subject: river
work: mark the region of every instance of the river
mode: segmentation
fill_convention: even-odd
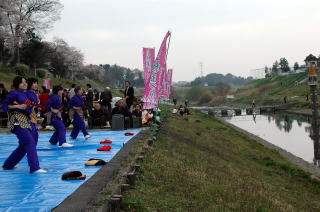
[[[311,132],[311,119],[307,116],[283,113],[278,113],[250,115],[246,115],[246,113],[243,109],[240,116],[235,116],[234,111],[228,111],[228,116],[221,116],[221,113],[215,115],[219,116],[226,121],[261,138],[299,157],[308,162],[313,163],[314,157],[314,146],[313,141],[310,136]],[[198,107],[197,109],[207,112],[211,108]]]
[[[310,136],[311,126],[310,121],[307,117],[288,114],[265,114],[263,115],[256,115],[255,119],[252,115],[237,116],[227,117],[222,118],[228,122],[257,136],[303,159],[309,162],[313,162],[314,156],[314,150],[313,141]]]

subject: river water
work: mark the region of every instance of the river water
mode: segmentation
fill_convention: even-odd
[[[281,113],[260,114],[258,113],[255,115],[246,115],[246,111],[242,110],[240,116],[236,116],[234,112],[229,110],[227,115],[225,117],[221,116],[221,112],[215,115],[220,117],[226,121],[257,136],[299,157],[308,162],[313,162],[314,156],[314,146],[312,138],[310,136],[312,130],[311,125],[311,118],[301,115]],[[215,108],[209,108],[199,107],[194,109],[199,109],[206,113],[210,110]]]
[[[303,159],[309,162],[313,162],[314,156],[314,150],[313,141],[310,136],[311,126],[310,121],[307,117],[288,114],[266,114],[264,115],[256,115],[255,117],[252,115],[225,117],[223,119],[228,122],[253,134]]]

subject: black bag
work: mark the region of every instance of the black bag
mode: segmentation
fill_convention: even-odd
[[[124,130],[124,116],[121,114],[114,114],[112,117],[112,130]]]
[[[133,116],[132,119],[132,128],[138,128],[142,127],[142,121],[141,117],[137,117]]]
[[[129,117],[125,117],[125,129],[132,128],[132,126],[131,119]]]

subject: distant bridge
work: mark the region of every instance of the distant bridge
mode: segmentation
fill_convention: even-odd
[[[292,102],[294,103],[281,104],[273,105],[269,105],[252,107],[248,106],[238,107],[192,107],[195,109],[199,109],[211,115],[220,116],[238,116],[251,115],[258,114],[266,112],[273,112],[281,110],[285,110],[298,103]]]

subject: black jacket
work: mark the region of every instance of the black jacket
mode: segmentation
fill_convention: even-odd
[[[100,98],[103,104],[104,105],[105,105],[111,102],[112,100],[112,94],[110,90],[106,89],[106,90],[102,92]]]
[[[128,96],[130,98],[126,99],[126,102],[129,108],[131,105],[132,105],[134,97],[134,91],[133,87],[129,87],[125,89],[124,93],[124,97]]]
[[[127,107],[123,108],[116,107],[112,109],[112,115],[117,114],[122,114],[126,117],[131,117],[131,114]]]

